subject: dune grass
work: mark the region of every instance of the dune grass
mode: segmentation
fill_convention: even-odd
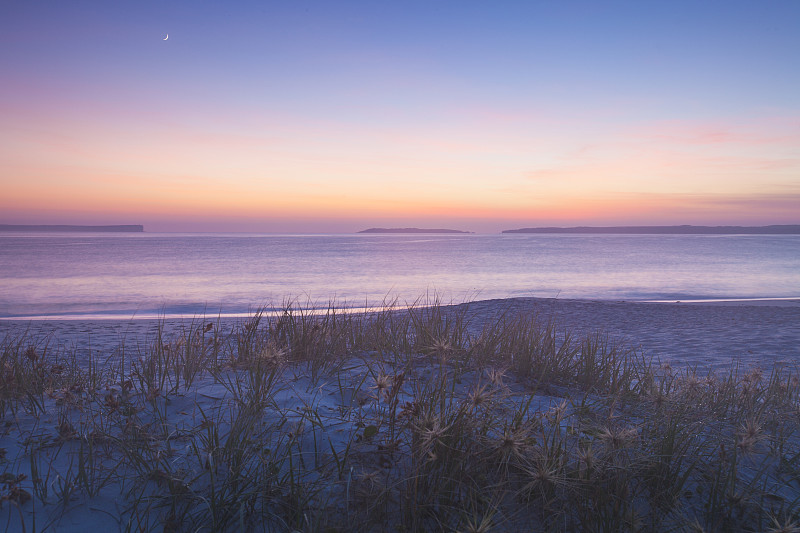
[[[702,374],[691,368],[672,369],[597,333],[580,338],[531,313],[475,317],[469,305],[449,306],[427,303],[349,315],[332,306],[320,314],[289,304],[278,314],[259,312],[227,332],[219,322],[199,320],[168,339],[163,327],[142,346],[119,348],[114,359],[80,361],[75,354],[54,352],[52,340],[27,334],[0,342],[0,531],[61,531],[79,523],[132,531],[800,531],[800,382],[797,368],[783,364],[767,372],[734,367],[727,374]]]

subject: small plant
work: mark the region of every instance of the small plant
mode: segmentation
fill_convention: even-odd
[[[785,363],[768,372],[736,367],[723,374],[661,364],[596,332],[580,337],[533,313],[501,311],[489,316],[473,315],[469,306],[445,306],[434,300],[404,309],[391,302],[381,310],[345,314],[335,305],[317,312],[288,303],[277,312],[262,310],[225,332],[220,321],[202,320],[168,334],[166,324],[159,323],[154,340],[135,353],[121,347],[106,359],[90,351],[87,360],[59,352],[30,335],[2,341],[0,393],[0,506],[12,528],[55,524],[63,514],[83,512],[71,503],[112,494],[119,507],[107,510],[121,529],[180,531],[531,531],[795,531],[800,517],[800,373]]]

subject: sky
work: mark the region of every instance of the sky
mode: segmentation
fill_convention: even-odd
[[[8,0],[0,11],[0,224],[144,224],[146,231],[348,232],[374,227],[444,227],[486,233],[531,226],[703,224],[708,225],[800,224],[800,4],[797,0],[611,1],[267,1],[49,2]]]

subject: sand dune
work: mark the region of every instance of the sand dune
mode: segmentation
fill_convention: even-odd
[[[683,530],[699,523],[710,530],[749,531],[791,522],[800,504],[800,379],[800,306],[794,301],[718,305],[573,301],[521,298],[380,313],[367,317],[315,316],[296,310],[286,315],[215,322],[203,316],[187,321],[22,322],[0,321],[3,381],[0,385],[0,521],[10,531],[194,531],[286,531],[483,530],[584,530],[601,522],[607,530],[626,530],[645,523],[652,530]]]

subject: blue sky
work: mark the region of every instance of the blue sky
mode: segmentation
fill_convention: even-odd
[[[276,2],[8,3],[0,20],[0,64],[2,68],[0,158],[6,200],[0,200],[0,223],[131,222],[165,230],[354,231],[365,225],[457,225],[481,232],[523,225],[682,223],[792,223],[800,210],[800,2],[727,2]]]

